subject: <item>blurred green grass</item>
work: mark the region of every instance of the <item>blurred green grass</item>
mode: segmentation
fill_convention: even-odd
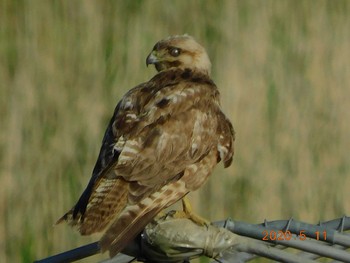
[[[54,1],[2,0],[0,4],[0,107],[1,120],[0,143],[0,262],[29,262],[97,239],[97,237],[81,237],[67,226],[51,227],[57,218],[73,205],[86,185],[98,153],[103,133],[116,103],[127,90],[154,75],[154,69],[145,67],[145,59],[155,42],[171,34],[190,33],[206,47],[213,64],[213,78],[221,90],[223,108],[234,124],[237,133],[236,152],[233,165],[228,169],[217,168],[207,185],[191,196],[199,212],[212,220],[229,217],[254,223],[265,219],[284,219],[290,217],[310,222],[338,217],[350,212],[350,102],[350,4],[347,0],[323,1],[164,1]]]

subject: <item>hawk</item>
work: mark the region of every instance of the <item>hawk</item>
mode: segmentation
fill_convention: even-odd
[[[116,107],[103,138],[101,149],[90,180],[85,190],[74,207],[65,214],[57,223],[65,221],[78,228],[82,235],[87,235],[107,229],[100,240],[101,252],[109,250],[111,256],[116,255],[162,210],[181,199],[188,193],[199,188],[208,178],[216,164],[222,161],[225,168],[231,164],[233,155],[234,131],[230,122],[220,108],[219,91],[210,77],[211,64],[205,49],[189,35],[169,37],[156,43],[146,60],[146,65],[153,64],[158,72],[152,79],[133,88],[126,93]]]

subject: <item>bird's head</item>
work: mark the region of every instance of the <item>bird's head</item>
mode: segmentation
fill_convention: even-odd
[[[211,63],[207,54],[204,48],[194,40],[194,38],[186,34],[184,35],[171,36],[167,38],[156,43],[152,51],[148,56],[146,60],[146,65],[154,64],[157,71],[162,71],[171,68],[180,68],[184,69],[187,68],[198,71],[202,72],[209,75],[211,68]]]

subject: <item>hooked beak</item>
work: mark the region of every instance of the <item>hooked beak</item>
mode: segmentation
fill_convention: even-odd
[[[160,61],[158,59],[157,57],[154,53],[154,51],[152,51],[148,56],[146,60],[146,66],[148,66],[150,64],[155,64]]]

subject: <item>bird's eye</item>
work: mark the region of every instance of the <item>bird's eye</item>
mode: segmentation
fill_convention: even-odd
[[[174,57],[176,57],[180,55],[181,51],[179,48],[171,48],[170,51],[170,55]]]

